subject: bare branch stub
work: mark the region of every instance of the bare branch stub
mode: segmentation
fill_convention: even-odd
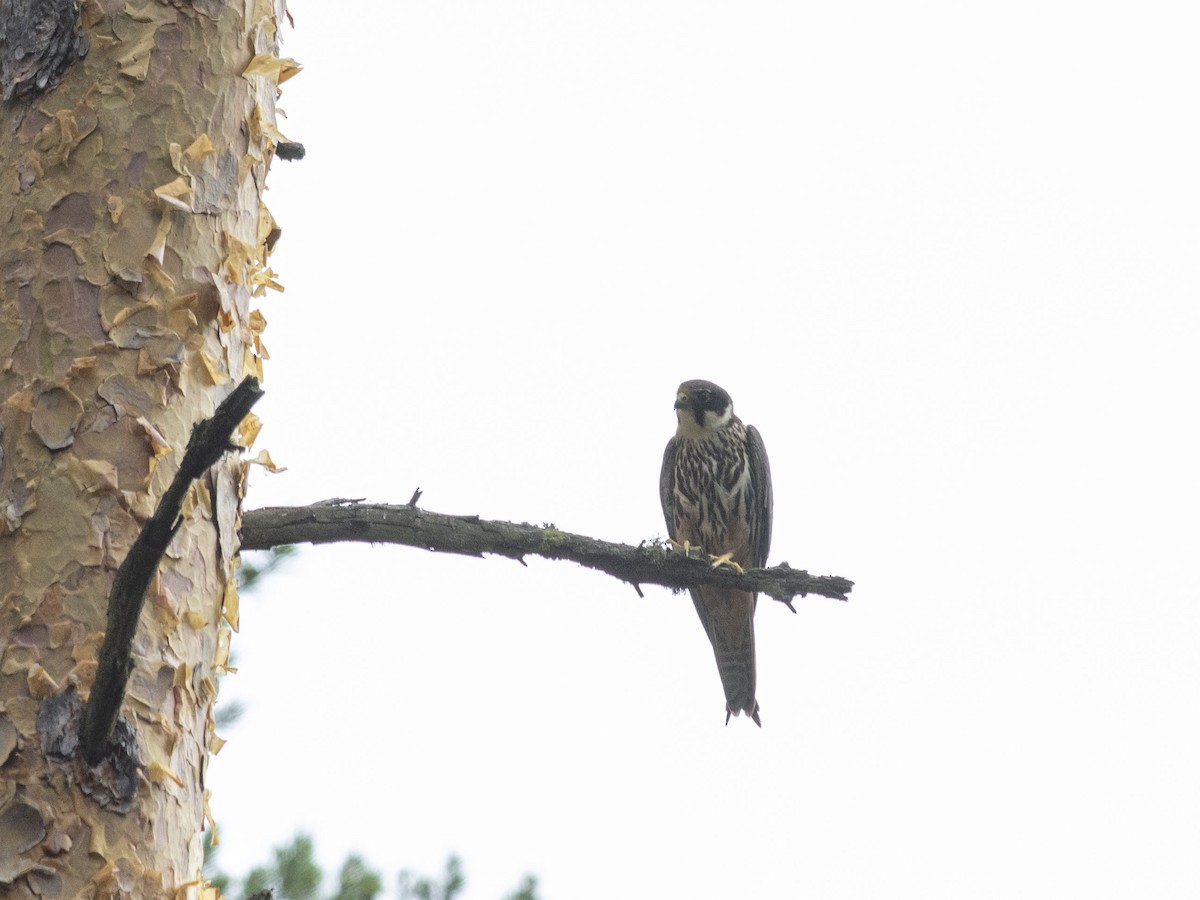
[[[493,554],[519,560],[528,555],[567,560],[608,574],[634,586],[657,584],[679,590],[701,584],[718,584],[766,594],[790,607],[794,597],[812,594],[845,601],[854,583],[838,576],[813,576],[787,565],[737,572],[727,567],[713,568],[707,560],[687,556],[657,542],[635,546],[605,541],[563,531],[553,526],[483,520],[476,516],[457,516],[435,513],[409,505],[366,504],[354,501],[325,502],[305,507],[275,507],[248,511],[243,515],[242,549],[265,549],[282,544],[352,541],[401,544],[435,551],[474,556]]]

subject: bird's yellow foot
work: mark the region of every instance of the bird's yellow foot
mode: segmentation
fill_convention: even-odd
[[[725,553],[718,556],[709,555],[712,562],[712,568],[718,568],[723,565],[732,567],[739,573],[743,573],[743,569],[733,558],[732,553]]]
[[[669,544],[676,549],[684,553],[685,556],[691,556],[692,551],[696,551],[698,552],[703,548],[691,545],[689,541],[686,540],[681,543],[672,539],[668,539]]]

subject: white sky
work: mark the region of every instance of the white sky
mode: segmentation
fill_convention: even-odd
[[[531,871],[548,900],[625,897],[1180,898],[1200,895],[1200,573],[1198,567],[1200,135],[1196,25],[1183,4],[1032,4],[417,0],[344,4],[296,0],[284,50],[307,68],[284,88],[285,133],[307,145],[307,160],[273,167],[268,201],[285,232],[273,261],[288,291],[264,303],[270,352],[261,442],[289,472],[256,479],[246,505],[300,504],[338,495],[404,503],[419,484],[427,509],[543,523],[628,543],[663,534],[656,483],[677,383],[697,376],[721,383],[768,444],[777,495],[772,560],[855,580],[851,602],[800,600],[797,617],[767,599],[758,610],[760,730],[740,719],[724,727],[723,697],[709,647],[687,596],[631,588],[569,564],[465,559],[394,547],[313,547],[244,606],[236,674],[221,689],[249,706],[210,773],[226,868],[238,874],[305,828],[329,869],[358,849],[392,881],[400,866],[438,872],[448,851],[464,855],[471,900],[496,900]]]

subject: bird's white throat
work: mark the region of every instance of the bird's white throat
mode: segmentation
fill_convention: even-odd
[[[718,430],[728,424],[733,416],[732,404],[719,413],[708,410],[704,411],[704,425],[698,424],[692,410],[682,409],[677,410],[678,427],[677,436],[692,440],[701,440],[709,438]]]

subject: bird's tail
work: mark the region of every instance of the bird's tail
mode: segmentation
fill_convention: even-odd
[[[761,728],[761,723],[758,704],[755,698],[755,661],[752,632],[751,627],[751,640],[748,648],[729,649],[724,654],[719,647],[714,647],[718,668],[726,696],[726,725],[730,718],[744,712]]]
[[[744,592],[720,591],[707,594],[710,601],[708,630],[727,703],[727,724],[731,717],[745,713],[761,728],[758,703],[755,698],[756,684],[756,666],[753,622],[754,596]]]

